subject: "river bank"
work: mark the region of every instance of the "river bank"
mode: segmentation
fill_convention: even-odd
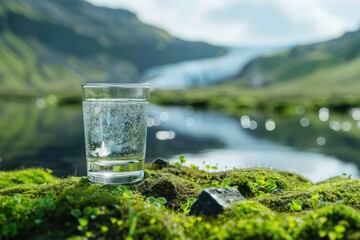
[[[256,89],[239,88],[228,84],[220,86],[210,86],[203,88],[195,88],[179,90],[164,90],[156,89],[151,94],[150,103],[164,105],[183,105],[181,106],[190,105],[199,109],[218,110],[237,115],[245,110],[257,110],[270,112],[293,113],[295,108],[300,105],[304,107],[309,111],[318,111],[320,108],[325,107],[337,112],[343,113],[352,108],[360,106],[360,97],[356,89],[352,91],[335,91],[331,92],[297,91],[286,91],[284,92],[266,88]],[[49,104],[54,106],[59,105],[73,105],[81,104],[81,90],[74,92],[70,91],[66,93],[62,92],[0,92],[0,100],[21,101],[25,101],[42,98],[46,101],[50,99]]]
[[[252,109],[271,112],[291,113],[294,114],[294,110],[299,105],[304,107],[308,111],[318,111],[321,107],[326,107],[334,111],[343,113],[352,108],[360,106],[360,98],[358,93],[355,89],[352,91],[340,91],[326,92],[310,90],[308,91],[299,91],[294,89],[290,91],[279,91],[276,89],[266,88],[254,89],[240,88],[230,84],[222,86],[213,86],[205,88],[199,88],[183,90],[157,90],[152,93],[151,100],[154,103],[164,105],[191,105],[200,108],[219,110],[238,115],[243,111]]]
[[[316,184],[294,173],[261,168],[228,171],[215,173],[200,171],[195,167],[190,168],[170,166],[161,169],[154,165],[147,165],[145,179],[140,183],[126,186],[93,184],[84,177],[72,177],[61,179],[53,177],[50,172],[37,169],[3,172],[0,178],[0,216],[1,236],[6,239],[47,239],[52,238],[75,239],[231,239],[358,239],[360,235],[360,194],[360,180],[353,179],[349,176],[339,176]],[[246,199],[233,205],[222,214],[212,217],[187,215],[189,206],[203,189],[213,186],[238,188]]]

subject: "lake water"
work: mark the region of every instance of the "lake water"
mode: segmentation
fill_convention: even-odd
[[[260,167],[272,168],[292,171],[300,174],[314,181],[320,181],[333,176],[344,174],[359,178],[360,156],[360,124],[351,114],[345,115],[330,114],[328,119],[321,118],[321,114],[307,113],[296,114],[296,109],[294,109],[294,115],[290,116],[252,112],[245,113],[240,117],[235,117],[216,112],[195,111],[190,107],[165,107],[153,106],[151,114],[160,119],[163,117],[165,121],[159,121],[162,134],[157,134],[159,139],[166,142],[170,146],[179,144],[176,139],[177,134],[191,137],[186,141],[189,146],[195,145],[202,146],[202,150],[190,154],[184,149],[185,155],[187,160],[186,165],[194,164],[200,166],[200,169],[205,169],[206,165],[215,166],[220,170],[237,168]],[[200,144],[204,137],[208,141],[214,140],[221,145],[211,147]],[[177,161],[179,155],[173,155],[168,158],[173,161]]]
[[[337,175],[345,173],[354,177],[359,177],[360,157],[360,128],[356,114],[338,115],[330,113],[328,119],[320,119],[318,114],[297,113],[291,116],[285,116],[253,112],[245,113],[240,117],[235,117],[216,112],[195,110],[191,106],[181,107],[165,107],[152,105],[148,121],[147,162],[159,157],[173,161],[177,161],[179,154],[185,154],[187,165],[195,164],[204,169],[206,165],[217,166],[219,170],[249,167],[266,167],[293,171],[301,174],[316,182]],[[52,169],[57,176],[65,177],[71,175],[85,175],[85,155],[81,106],[62,106],[55,108],[48,107],[31,102],[10,102],[0,101],[0,170],[34,166]]]
[[[217,112],[194,110],[191,106],[177,107],[169,107],[151,106],[148,122],[147,153],[147,162],[159,157],[175,162],[181,153],[186,155],[186,165],[195,164],[204,170],[207,165],[214,166],[221,170],[250,167],[266,167],[292,171],[303,175],[314,181],[320,181],[330,177],[343,174],[359,177],[360,161],[360,109],[355,109],[343,115],[338,115],[324,108],[317,113],[308,113],[304,107],[300,106],[293,110],[293,114],[287,116],[260,112],[248,112],[236,117]],[[57,176],[64,177],[71,175],[84,176],[86,172],[82,111],[81,106],[72,106],[48,107],[43,97],[29,102],[12,102],[0,100],[0,170],[16,169],[23,167],[42,167],[52,169]],[[248,60],[257,55],[273,52],[275,48],[255,48],[251,49],[234,49],[227,55],[220,58],[192,61],[152,68],[145,72],[142,80],[152,82],[152,88],[169,88],[182,89],[195,86],[204,86],[229,79],[236,75]]]

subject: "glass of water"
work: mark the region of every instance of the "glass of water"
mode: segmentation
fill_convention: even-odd
[[[83,99],[83,111],[87,166],[87,171],[90,181],[108,184],[122,184],[138,182],[142,180],[144,176],[144,165],[146,146],[148,103],[150,92],[150,85],[146,84],[129,84],[107,83],[86,83],[82,85]]]

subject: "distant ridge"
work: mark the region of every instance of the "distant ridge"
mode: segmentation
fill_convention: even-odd
[[[0,0],[0,94],[8,93],[55,92],[78,92],[79,85],[82,81],[111,82],[122,82],[137,81],[138,74],[149,67],[186,60],[213,57],[221,53],[223,49],[206,43],[185,41],[172,36],[163,30],[140,22],[136,15],[126,10],[98,7],[82,0]]]
[[[249,62],[243,69],[238,79],[232,82],[244,87],[267,88],[276,88],[280,90],[303,89],[309,91],[335,91],[343,89],[347,90],[356,87],[360,87],[360,28],[359,30],[345,33],[341,37],[327,41],[313,44],[296,46],[289,49],[270,56],[259,57]]]

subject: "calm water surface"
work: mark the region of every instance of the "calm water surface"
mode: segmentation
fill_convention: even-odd
[[[206,165],[215,166],[220,170],[250,167],[264,167],[288,170],[302,174],[315,182],[344,173],[353,177],[359,177],[360,161],[360,109],[353,109],[344,115],[338,115],[324,108],[315,113],[308,113],[304,107],[298,106],[291,115],[284,116],[276,114],[253,112],[247,112],[235,117],[216,112],[195,110],[189,106],[181,107],[169,107],[151,106],[148,122],[147,153],[147,162],[159,157],[176,161],[181,153],[186,155],[187,165],[194,164],[205,170]],[[82,111],[81,106],[61,106],[56,108],[47,106],[45,99],[40,98],[29,102],[12,102],[0,100],[0,170],[17,169],[23,167],[42,167],[52,169],[57,176],[64,177],[71,175],[86,175]],[[152,88],[168,88],[184,89],[196,86],[204,86],[229,79],[236,75],[248,60],[258,55],[272,53],[276,48],[263,48],[232,49],[229,54],[220,58],[192,61],[151,68],[142,76],[142,80],[152,83]],[[252,82],[254,88],[262,82]],[[48,103],[53,98],[49,96]]]
[[[354,177],[359,177],[360,160],[360,126],[356,109],[345,115],[338,115],[328,112],[326,117],[322,112],[309,114],[300,107],[294,110],[294,114],[290,116],[249,112],[237,117],[230,116],[216,112],[195,110],[191,107],[168,107],[152,106],[148,120],[147,162],[159,157],[177,161],[179,154],[185,154],[187,160],[186,165],[195,164],[204,169],[206,165],[217,166],[219,170],[250,167],[266,167],[293,171],[301,174],[316,182],[327,178],[345,173]],[[38,104],[34,101],[26,102],[8,102],[0,101],[0,170],[14,169],[33,166],[48,168],[52,169],[57,176],[86,175],[82,114],[81,106],[63,106],[55,108],[51,108]]]

